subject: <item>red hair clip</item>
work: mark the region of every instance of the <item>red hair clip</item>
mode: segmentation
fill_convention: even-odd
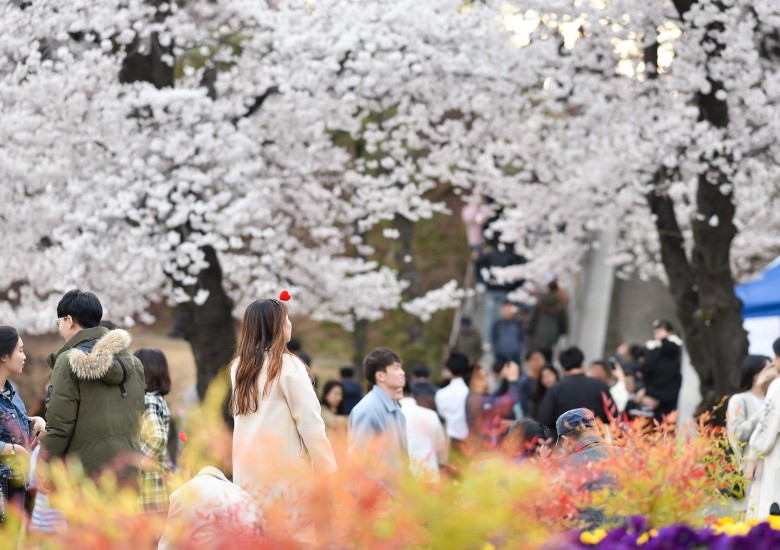
[[[280,300],[285,302],[290,300],[291,299],[291,295],[290,294],[287,290],[284,290],[280,293],[279,298]]]

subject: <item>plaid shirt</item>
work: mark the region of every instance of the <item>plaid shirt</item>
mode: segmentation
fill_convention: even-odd
[[[166,476],[172,465],[167,447],[170,419],[170,413],[166,401],[158,392],[145,392],[144,412],[141,430],[141,450],[144,455],[154,458],[157,463],[157,468],[140,473],[141,501],[145,511],[150,512],[167,511],[169,499],[166,481]]]

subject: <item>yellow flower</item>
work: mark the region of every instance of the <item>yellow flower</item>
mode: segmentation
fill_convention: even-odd
[[[642,545],[648,542],[650,538],[655,537],[658,535],[658,531],[656,529],[652,529],[648,532],[643,533],[639,538],[638,536],[637,543],[638,545]]]
[[[780,530],[780,516],[768,516],[767,521],[773,530]]]
[[[715,525],[714,530],[717,534],[725,534],[731,536],[748,534],[752,527],[749,523],[741,522],[735,522],[729,518],[730,521],[720,521]]]
[[[495,546],[491,543],[485,543],[487,544],[483,545],[482,550],[496,550]]]
[[[607,534],[606,529],[600,528],[593,531],[588,531],[581,533],[580,540],[583,544],[592,545],[598,544],[601,540],[605,538]]]

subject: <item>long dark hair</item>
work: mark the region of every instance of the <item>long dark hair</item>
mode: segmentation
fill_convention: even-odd
[[[754,378],[764,369],[770,360],[768,357],[761,355],[747,355],[741,364],[740,375],[739,393],[749,391],[752,387]]]
[[[539,372],[539,377],[532,395],[532,409],[533,414],[538,413],[538,409],[545,395],[547,390],[542,383],[542,375],[545,370],[551,371],[556,376],[556,381],[560,381],[560,375],[556,368],[549,364],[545,364]]]
[[[236,364],[234,385],[230,400],[230,412],[234,416],[257,412],[259,395],[258,379],[263,367],[267,365],[268,372],[262,395],[267,396],[272,383],[279,377],[283,363],[283,357],[287,350],[284,332],[284,327],[287,316],[287,308],[281,301],[273,299],[261,299],[253,302],[246,308],[241,331],[232,363]]]
[[[19,333],[15,328],[8,326],[0,326],[0,359],[13,353],[19,341],[20,337]]]

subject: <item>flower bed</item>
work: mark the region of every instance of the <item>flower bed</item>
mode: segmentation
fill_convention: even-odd
[[[635,515],[626,525],[609,530],[598,529],[573,535],[572,547],[592,549],[615,549],[620,550],[639,549],[646,550],[669,549],[712,549],[727,550],[773,548],[780,548],[780,517],[771,517],[766,521],[735,522],[732,518],[722,518],[712,525],[697,529],[683,524],[673,525],[657,529],[651,528],[645,518]]]

